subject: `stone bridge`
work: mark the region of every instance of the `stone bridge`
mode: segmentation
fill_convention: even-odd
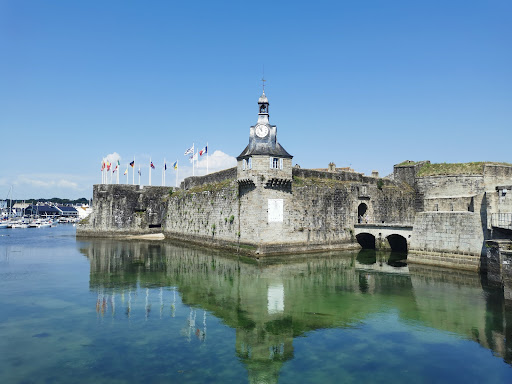
[[[409,225],[395,224],[383,224],[355,224],[354,229],[355,235],[358,242],[363,248],[370,249],[390,249],[394,251],[405,252],[409,249],[410,240],[414,226]]]

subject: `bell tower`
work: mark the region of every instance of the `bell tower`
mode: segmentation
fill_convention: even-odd
[[[289,229],[289,218],[288,213],[291,207],[292,165],[292,156],[277,142],[277,127],[269,123],[269,102],[264,89],[258,100],[258,118],[256,124],[250,127],[248,145],[237,158],[237,179],[239,187],[240,211],[240,240],[255,244],[262,250],[270,244],[282,238]]]
[[[237,171],[238,181],[242,183],[250,183],[260,187],[263,181],[266,186],[290,184],[292,179],[291,163],[293,156],[288,153],[277,141],[277,127],[269,123],[269,102],[263,86],[263,91],[258,100],[258,116],[257,123],[250,127],[249,138],[249,143],[242,153],[237,158]]]

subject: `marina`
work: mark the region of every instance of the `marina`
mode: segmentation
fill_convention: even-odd
[[[241,383],[245,382],[282,383],[395,382],[399,383],[464,382],[504,383],[512,381],[512,307],[501,286],[489,284],[484,275],[407,263],[407,255],[367,250],[352,252],[331,252],[307,258],[300,255],[258,263],[235,254],[165,241],[98,239],[76,240],[74,226],[62,225],[53,228],[0,232],[0,304],[2,308],[0,334],[4,353],[0,354],[0,382],[25,382],[144,382]]]

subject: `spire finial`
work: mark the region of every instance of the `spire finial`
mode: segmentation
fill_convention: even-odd
[[[263,63],[262,77],[262,81],[263,95],[264,93],[265,84],[266,80],[264,78],[264,65]]]

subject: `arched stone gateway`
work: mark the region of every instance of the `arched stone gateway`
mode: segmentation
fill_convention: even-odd
[[[358,207],[358,221],[359,223],[363,223],[365,222],[364,217],[367,211],[368,207],[365,203],[361,203]]]
[[[387,235],[387,239],[392,251],[398,252],[402,252],[406,253],[408,251],[406,238],[400,235],[396,234],[392,234],[388,236]]]
[[[363,249],[375,249],[376,245],[375,236],[369,233],[361,233],[356,235],[356,239]]]

